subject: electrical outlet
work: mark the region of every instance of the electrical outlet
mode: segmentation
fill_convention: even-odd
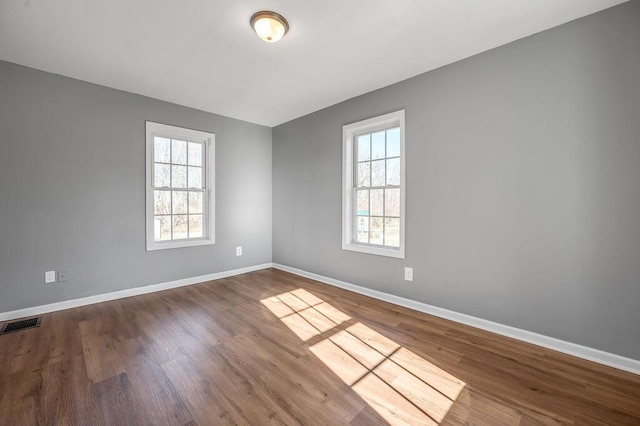
[[[68,280],[68,271],[59,271],[58,274],[58,282],[67,282]]]
[[[407,281],[413,281],[413,268],[409,267],[405,267],[404,274],[404,279]]]
[[[241,246],[237,247],[236,248],[236,256],[242,256],[243,252],[243,250]]]
[[[56,282],[56,272],[54,271],[46,271],[45,274],[45,283],[52,283]]]

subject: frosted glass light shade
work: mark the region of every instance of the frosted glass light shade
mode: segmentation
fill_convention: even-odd
[[[249,22],[259,37],[266,42],[272,43],[278,41],[287,33],[289,26],[285,18],[275,12],[267,11],[256,12],[251,18]]]

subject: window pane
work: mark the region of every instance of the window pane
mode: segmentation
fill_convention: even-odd
[[[202,167],[188,167],[188,188],[195,188],[202,189]]]
[[[372,133],[372,159],[380,159],[385,157],[385,133],[383,130],[382,132]]]
[[[188,215],[172,215],[173,235],[173,240],[180,239],[184,239],[188,238]]]
[[[369,217],[357,217],[357,234],[356,239],[357,237],[357,242],[365,243],[369,243]]]
[[[203,194],[200,192],[189,192],[189,213],[203,213]]]
[[[387,160],[387,185],[400,185],[400,158],[393,159]]]
[[[371,151],[370,142],[370,134],[359,136],[357,139],[358,161],[366,161],[370,159],[370,149]]]
[[[163,164],[159,164],[155,163],[154,166],[154,187],[170,187],[170,166]]]
[[[201,238],[203,235],[203,215],[189,215],[189,238]]]
[[[175,214],[187,214],[187,191],[172,191],[173,198],[172,203],[172,212],[175,216]]]
[[[370,243],[372,244],[383,245],[383,218],[379,217],[372,217],[370,223],[371,223],[370,236]]]
[[[154,162],[159,162],[170,163],[170,140],[165,138],[158,137],[154,137]]]
[[[385,245],[395,247],[400,247],[399,236],[399,229],[400,219],[394,218],[385,218]]]
[[[198,143],[188,142],[188,164],[194,166],[202,166],[202,144]]]
[[[385,186],[385,160],[380,160],[371,162],[372,166],[372,172],[371,186]]]
[[[379,216],[383,216],[383,198],[384,190],[381,189],[377,190],[371,190],[371,196],[370,194],[371,200],[371,215]]]
[[[174,188],[186,188],[187,180],[187,166],[181,166],[171,165],[172,175],[172,179],[171,186]]]
[[[358,176],[357,187],[370,187],[370,162],[358,163]]]
[[[154,237],[155,241],[162,241],[171,240],[171,216],[154,216]]]
[[[396,157],[400,156],[400,130],[401,129],[397,128],[387,130],[387,150],[386,157]]]
[[[166,214],[170,214],[171,206],[171,191],[164,191],[154,190],[154,214],[158,214],[162,215]]]
[[[359,190],[357,193],[357,215],[368,216],[369,214],[369,190]]]
[[[187,164],[187,142],[179,140],[172,140],[172,164]]]
[[[400,188],[394,189],[385,189],[385,216],[391,216],[400,217]]]

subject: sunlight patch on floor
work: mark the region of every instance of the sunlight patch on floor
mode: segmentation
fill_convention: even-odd
[[[304,289],[298,289],[261,300],[262,304],[266,307],[302,340],[307,341],[318,336],[323,339],[309,347],[310,351],[381,416],[392,425],[439,425],[445,417],[464,387],[465,383],[433,364],[367,326],[358,322],[334,331],[339,325],[351,320],[349,316]]]
[[[303,289],[296,290],[261,300],[261,303],[266,307],[299,337],[301,340],[306,341],[331,329],[351,319],[351,318],[309,292]]]

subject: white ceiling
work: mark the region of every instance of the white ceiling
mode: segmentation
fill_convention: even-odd
[[[350,98],[388,85],[620,3],[626,0],[334,0],[310,1],[288,0],[0,0],[0,59],[102,85],[268,126],[274,126]],[[249,18],[255,12],[262,9],[273,10],[284,15],[290,23],[290,32],[278,44],[263,43],[249,27]]]

